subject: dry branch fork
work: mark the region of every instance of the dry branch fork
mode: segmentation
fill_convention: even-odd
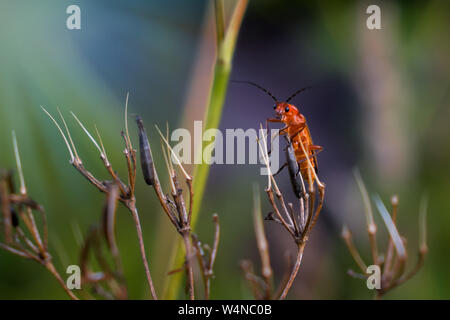
[[[261,259],[262,269],[262,279],[253,273],[252,266],[248,261],[241,265],[247,280],[249,281],[256,298],[273,299],[285,299],[297,275],[300,268],[305,247],[312,230],[317,221],[323,205],[325,190],[325,184],[320,181],[314,169],[308,156],[302,141],[300,141],[301,146],[312,175],[309,180],[313,182],[308,185],[307,191],[301,174],[300,176],[303,191],[299,199],[299,207],[296,215],[293,203],[286,203],[282,192],[281,192],[271,171],[269,161],[269,155],[265,132],[261,125],[262,141],[258,140],[259,147],[268,171],[268,182],[265,190],[273,211],[264,219],[273,221],[281,225],[291,235],[297,246],[297,253],[296,258],[291,270],[285,278],[280,284],[277,290],[273,293],[272,276],[272,272],[270,264],[270,256],[263,226],[259,221],[260,212],[259,197],[258,192],[255,192],[255,207],[254,211],[256,236]],[[318,198],[318,202],[316,205],[316,198]]]

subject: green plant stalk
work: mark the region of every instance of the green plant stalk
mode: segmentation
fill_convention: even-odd
[[[214,77],[205,125],[205,129],[216,128],[219,126],[222,112],[223,103],[224,103],[231,66],[217,63],[214,69]],[[196,166],[194,170],[193,188],[196,199],[193,204],[191,225],[191,229],[195,226],[199,216],[200,207],[206,186],[210,169],[210,165],[203,162]],[[168,299],[176,299],[177,297],[183,274],[181,272],[176,274],[172,275],[168,285],[165,298]],[[181,240],[177,241],[174,249],[176,252],[173,258],[173,264],[171,269],[176,269],[183,264],[185,255],[181,245]],[[201,148],[198,152],[202,152]]]
[[[224,39],[221,39],[221,28],[220,17],[220,13],[216,15],[217,34],[218,50],[214,68],[213,79],[206,111],[205,126],[205,130],[219,127],[226,95],[230,73],[232,68],[232,60],[234,53],[235,46],[242,20],[247,6],[248,0],[239,0],[235,8],[229,25],[224,35]],[[210,168],[208,159],[203,159],[202,163],[196,166],[194,170],[193,188],[195,196],[192,212],[191,228],[194,228],[199,217],[200,208],[206,186]],[[164,299],[177,299],[182,277],[182,273],[178,273],[171,276],[165,289]],[[185,256],[181,240],[178,240],[174,248],[173,260],[171,264],[172,269],[176,269],[183,264]],[[195,152],[203,153],[202,147]]]

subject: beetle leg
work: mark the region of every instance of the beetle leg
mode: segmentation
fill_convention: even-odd
[[[274,177],[280,173],[287,165],[287,162],[285,163],[279,168],[275,174],[273,174]]]
[[[308,159],[311,159],[317,156],[317,154],[321,152],[322,150],[323,152],[323,148],[322,146],[314,145],[313,145],[308,147],[310,148],[308,149],[313,150],[317,150],[317,152],[316,152],[312,155],[311,155],[307,158],[301,159],[303,160],[298,161],[298,164],[300,164]]]
[[[289,146],[290,143],[288,138],[289,137],[285,136],[287,143],[288,141],[288,145],[286,145],[283,149],[283,151],[287,151],[286,150]],[[271,154],[271,149],[270,151],[269,149],[267,154],[270,156]]]
[[[321,152],[322,150],[323,152],[323,147],[318,145],[310,145],[309,148],[311,150],[315,150],[319,151],[317,153]]]
[[[266,133],[268,138],[269,136],[269,122],[283,123],[284,122],[280,119],[274,118],[267,118],[266,121]],[[281,135],[285,133],[281,133],[286,130],[289,126],[285,126],[284,128],[280,129],[278,134]],[[268,154],[270,157],[271,151],[271,150],[268,150]],[[272,137],[269,137],[271,138],[267,140],[270,140],[270,144],[272,141]]]
[[[269,135],[269,127],[268,123],[270,122],[274,122],[279,123],[284,122],[280,119],[274,118],[267,118],[266,121],[266,125],[267,135]]]
[[[287,129],[291,126],[287,125],[286,126],[280,129],[279,131],[279,135],[281,135],[285,134],[287,130]]]
[[[267,118],[266,121],[266,134],[268,138],[270,136],[269,131],[269,122],[283,123],[281,122],[284,122],[280,119],[274,118]],[[271,151],[271,150],[269,150],[268,153],[269,156]],[[272,138],[268,139],[271,143],[271,139]]]
[[[274,118],[270,118],[266,120],[266,124],[267,132],[269,131],[268,124],[268,122],[272,122],[283,123],[283,121],[279,119]],[[279,130],[279,135],[285,134],[287,129],[289,128],[289,125],[286,125],[286,126],[280,129]]]

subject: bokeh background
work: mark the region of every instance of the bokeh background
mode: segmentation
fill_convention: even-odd
[[[281,1],[259,0],[250,2],[237,43],[231,79],[256,81],[282,99],[299,88],[312,84],[314,88],[296,97],[294,102],[307,118],[315,142],[326,148],[319,156],[320,175],[327,185],[325,208],[305,252],[304,263],[289,297],[295,299],[367,299],[373,297],[363,281],[351,278],[345,272],[355,267],[339,235],[343,224],[348,224],[365,259],[369,256],[362,203],[351,170],[358,166],[371,193],[379,193],[387,203],[392,193],[400,196],[399,229],[407,237],[413,265],[418,244],[418,217],[420,198],[425,195],[429,198],[428,230],[430,251],[423,269],[409,282],[385,297],[389,299],[450,299],[449,255],[450,229],[450,168],[449,100],[450,50],[450,3],[446,1],[398,1],[365,3],[361,1]],[[125,171],[120,134],[126,93],[130,93],[130,114],[142,114],[155,146],[157,141],[153,125],[190,128],[193,120],[203,120],[202,109],[206,103],[215,51],[215,37],[211,1],[74,0],[0,1],[0,168],[15,168],[10,131],[15,130],[18,138],[26,181],[32,197],[44,205],[48,213],[51,249],[58,269],[63,273],[68,264],[77,264],[81,239],[91,225],[99,221],[105,199],[70,166],[68,153],[56,129],[38,106],[45,106],[54,114],[57,106],[66,115],[80,153],[89,169],[101,177],[106,175],[95,149],[68,115],[72,109],[88,127],[98,126],[111,159],[122,176]],[[263,188],[265,181],[256,165],[213,165],[196,232],[209,243],[213,237],[211,213],[218,212],[222,225],[222,234],[211,298],[220,299],[252,298],[239,269],[239,262],[246,258],[258,261],[252,221],[252,184],[256,182]],[[0,299],[58,299],[67,297],[55,281],[41,266],[0,251]],[[157,290],[161,291],[167,277],[169,253],[177,236],[159,207],[152,191],[139,179],[137,195],[149,260]],[[263,93],[249,86],[230,84],[220,128],[255,128],[273,114],[272,101]],[[120,209],[118,217],[118,237],[131,298],[147,298],[147,288],[139,255],[133,222],[127,211]],[[266,224],[273,264],[278,280],[286,268],[284,253],[296,249],[278,225]],[[383,30],[367,30],[365,10],[369,4],[380,4]],[[81,7],[82,30],[67,31],[65,10],[72,3]],[[283,188],[290,195],[288,176],[284,173],[278,178]],[[155,147],[157,165],[163,170],[162,156]],[[387,238],[381,220],[376,215],[381,237]],[[130,124],[133,140],[137,141],[135,124]],[[263,195],[263,211],[270,211]],[[225,0],[229,10],[235,1]]]

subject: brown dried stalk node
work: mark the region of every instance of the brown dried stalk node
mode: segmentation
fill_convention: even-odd
[[[65,128],[66,135],[59,124],[45,108],[41,107],[57,127],[64,140],[70,155],[70,162],[81,175],[83,176],[101,192],[108,194],[112,193],[112,186],[115,185],[119,188],[118,200],[131,212],[134,222],[138,237],[140,252],[144,266],[147,280],[152,298],[156,300],[157,298],[151,275],[144,245],[140,220],[136,204],[135,192],[136,172],[136,151],[132,145],[128,129],[128,123],[127,119],[128,109],[128,95],[127,93],[125,108],[125,131],[120,132],[125,144],[124,153],[128,172],[127,179],[127,184],[121,179],[113,168],[109,160],[100,135],[96,127],[95,129],[100,143],[99,144],[72,111],[72,115],[95,146],[100,153],[100,157],[104,165],[112,180],[99,180],[90,172],[85,168],[83,163],[77,152],[76,148],[64,118],[58,109],[61,119]]]
[[[296,212],[294,205],[285,201],[283,194],[280,190],[271,171],[269,161],[269,155],[265,132],[261,125],[262,141],[258,140],[259,147],[268,171],[268,183],[265,191],[273,210],[265,219],[279,223],[292,236],[297,248],[297,254],[293,266],[288,259],[288,270],[283,280],[275,291],[273,287],[273,272],[270,263],[270,257],[268,243],[265,235],[264,228],[261,218],[261,212],[259,196],[259,192],[255,188],[254,199],[254,218],[256,237],[261,260],[262,272],[262,276],[257,276],[254,272],[252,263],[248,261],[241,262],[241,267],[256,299],[285,299],[297,275],[300,268],[305,247],[312,230],[317,221],[323,205],[325,190],[325,184],[320,181],[313,167],[309,156],[302,141],[300,141],[302,149],[309,167],[308,171],[310,175],[309,179],[312,183],[308,184],[308,189],[305,188],[305,184],[301,175],[297,169],[293,177],[295,180],[299,179],[302,192],[296,192],[298,186],[293,182],[294,191],[299,199],[298,211]]]
[[[13,131],[13,141],[14,151],[19,175],[20,185],[20,191],[16,192],[12,174],[13,173],[2,170],[0,172],[0,197],[2,216],[0,223],[2,227],[4,242],[0,242],[0,248],[24,258],[33,260],[44,266],[56,279],[61,286],[71,299],[78,300],[77,296],[72,293],[68,288],[53,264],[52,257],[49,252],[48,243],[48,234],[46,214],[44,208],[39,204],[30,198],[26,187],[15,133]],[[39,213],[41,217],[42,235],[35,217],[35,212]]]
[[[201,242],[195,233],[190,234],[195,248],[199,266],[201,271],[204,285],[204,296],[207,301],[210,297],[210,288],[211,280],[214,276],[213,268],[217,254],[220,236],[220,229],[219,218],[217,214],[213,214],[213,220],[215,227],[214,240],[212,248],[208,245]]]
[[[391,199],[392,211],[391,215],[378,195],[374,195],[373,199],[378,210],[387,228],[389,236],[386,251],[380,256],[376,237],[377,227],[374,221],[369,195],[359,172],[356,168],[354,174],[364,203],[367,227],[371,251],[372,264],[378,267],[380,271],[380,288],[376,288],[375,298],[380,299],[388,292],[412,278],[422,267],[428,250],[426,239],[426,223],[427,201],[424,197],[421,202],[419,216],[419,238],[420,244],[417,261],[415,267],[408,271],[406,269],[408,254],[406,247],[407,239],[400,235],[397,226],[398,198],[395,194]],[[348,274],[352,277],[369,280],[370,275],[366,264],[359,253],[354,243],[352,235],[348,228],[343,226],[342,236],[352,257],[360,270],[360,273],[349,269]]]
[[[155,168],[151,149],[147,134],[141,117],[137,116],[136,120],[139,131],[140,153],[141,165],[145,182],[150,186],[152,186],[163,210],[180,235],[183,239],[185,250],[185,261],[184,266],[176,270],[169,272],[169,275],[184,270],[186,271],[186,290],[191,301],[195,298],[194,287],[194,274],[193,270],[192,259],[197,256],[204,283],[205,299],[208,299],[210,294],[210,282],[213,275],[213,267],[217,251],[220,234],[219,220],[216,214],[213,217],[215,224],[215,238],[212,251],[206,248],[199,240],[197,236],[191,232],[191,219],[194,196],[192,185],[192,177],[187,173],[179,159],[171,147],[168,141],[169,132],[168,127],[165,137],[157,126],[156,127],[161,139],[161,145],[169,178],[171,198],[164,193],[157,173]],[[173,162],[175,162],[179,172],[181,172],[188,190],[184,191],[179,181]],[[189,202],[187,206],[184,197],[184,193],[189,193]]]

